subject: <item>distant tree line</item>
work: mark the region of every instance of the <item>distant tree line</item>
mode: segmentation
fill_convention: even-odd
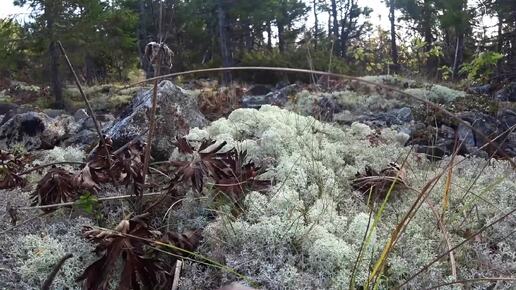
[[[374,74],[397,73],[422,76],[438,80],[463,80],[481,82],[516,78],[516,0],[383,0],[389,11],[390,28],[386,30],[372,25],[369,17],[373,8],[362,6],[362,0],[182,0],[104,0],[15,0],[15,5],[27,5],[31,8],[30,21],[21,23],[15,19],[5,19],[0,22],[0,71],[1,76],[49,83],[58,102],[62,96],[60,89],[64,80],[69,80],[70,76],[62,62],[56,43],[60,39],[67,50],[83,81],[89,84],[127,80],[128,74],[141,67],[148,78],[155,74],[144,54],[145,44],[163,39],[174,52],[174,71],[206,67],[241,65],[261,65],[306,68],[352,74]],[[496,27],[484,27],[480,20],[486,16],[495,19]],[[160,24],[162,35],[158,35]],[[308,15],[313,21],[308,22]]]

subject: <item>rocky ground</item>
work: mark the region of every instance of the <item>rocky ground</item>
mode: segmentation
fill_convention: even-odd
[[[182,271],[179,289],[214,289],[235,281],[266,289],[348,289],[352,276],[356,285],[364,285],[392,230],[417,199],[418,194],[434,176],[441,174],[391,254],[384,270],[381,287],[390,288],[399,285],[434,258],[515,207],[516,175],[508,159],[516,157],[516,91],[513,84],[495,91],[481,87],[465,92],[391,76],[363,77],[369,83],[325,81],[313,85],[283,84],[275,87],[259,85],[214,89],[212,83],[199,81],[177,86],[166,80],[159,84],[156,136],[152,145],[153,162],[178,160],[180,153],[175,138],[183,135],[192,145],[208,138],[225,143],[222,149],[244,151],[264,172],[259,178],[272,182],[269,189],[256,191],[250,190],[240,197],[238,215],[233,206],[217,200],[217,185],[209,185],[202,195],[187,187],[182,189],[180,202],[166,200],[155,210],[151,224],[156,230],[201,231],[203,237],[197,252],[228,267],[223,269],[188,260]],[[0,227],[4,237],[0,242],[0,289],[38,289],[59,259],[68,252],[74,255],[63,267],[53,283],[53,289],[81,289],[76,279],[97,257],[92,251],[95,246],[81,236],[82,226],[95,225],[112,228],[134,209],[130,202],[117,200],[96,204],[97,210],[90,211],[78,206],[63,208],[47,215],[30,208],[30,194],[49,168],[30,173],[27,184],[21,188],[1,191],[3,222]],[[0,106],[0,148],[7,151],[32,152],[34,166],[55,162],[84,162],[99,140],[93,121],[85,109],[73,107],[73,114],[10,102]],[[408,289],[422,289],[457,280],[512,276],[516,271],[515,217],[510,215],[444,258],[407,284]],[[105,90],[105,96],[98,97],[107,108],[96,107],[103,132],[112,138],[114,150],[147,134],[152,91],[144,88],[132,92],[134,96],[127,105],[114,104],[109,98],[128,99]],[[356,178],[366,175],[383,176],[392,161],[402,165],[403,183],[382,211],[380,205],[387,191],[377,184],[373,201],[367,202],[368,194],[356,186]],[[386,85],[438,104],[469,124],[474,130],[437,110],[405,97],[398,92],[374,84]],[[516,286],[512,280],[470,284],[475,289],[509,289]],[[108,185],[97,192],[100,197],[127,194],[126,187]],[[3,96],[22,91],[41,91],[33,87],[3,90]],[[372,227],[370,213],[382,215]],[[17,223],[14,229],[11,222],[15,208]],[[78,171],[79,166],[69,164],[65,169]],[[447,166],[452,159],[455,165],[451,171]],[[357,254],[365,253],[357,265]],[[450,157],[455,150],[460,156]],[[153,182],[166,177],[153,177]]]

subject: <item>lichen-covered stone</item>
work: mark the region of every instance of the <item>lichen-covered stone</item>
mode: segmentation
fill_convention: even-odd
[[[17,144],[23,145],[27,150],[46,149],[52,149],[63,137],[67,132],[67,124],[66,120],[60,119],[52,119],[43,113],[33,112],[19,114],[14,116],[0,127],[0,148],[7,150]]]
[[[197,100],[188,94],[188,92],[175,85],[169,81],[163,81],[158,84],[157,101],[156,126],[152,155],[158,160],[168,159],[170,155],[175,147],[173,144],[177,135],[187,134],[191,127],[204,127],[208,122],[199,110]],[[115,148],[122,146],[136,137],[141,135],[146,136],[146,132],[149,127],[149,115],[151,110],[153,90],[151,89],[136,96],[131,103],[109,129],[107,133],[113,140],[113,144]]]

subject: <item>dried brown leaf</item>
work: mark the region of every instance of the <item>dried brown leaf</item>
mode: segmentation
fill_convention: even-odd
[[[86,268],[82,275],[76,281],[84,281],[84,289],[90,290],[105,289],[110,289],[113,273],[117,268],[118,261],[122,261],[122,270],[118,289],[163,289],[170,289],[172,281],[172,276],[170,271],[165,269],[166,265],[158,259],[147,256],[145,247],[151,243],[150,241],[156,238],[155,233],[150,231],[144,220],[146,215],[134,217],[128,220],[122,220],[120,224],[112,231],[88,228],[85,234],[86,237],[97,243],[96,252],[102,255],[101,258]]]
[[[47,205],[68,202],[76,200],[78,187],[75,181],[74,175],[61,168],[51,168],[48,172],[40,181],[37,186],[35,191],[31,194],[32,206],[39,205]],[[44,211],[51,211],[55,209],[44,209]]]
[[[394,189],[400,189],[407,188],[408,184],[406,181],[406,174],[405,170],[395,163],[390,163],[388,167],[378,172],[369,166],[366,166],[364,173],[357,172],[351,184],[354,189],[364,194],[368,194],[371,190],[373,198],[378,199],[384,199],[392,184],[395,182]]]

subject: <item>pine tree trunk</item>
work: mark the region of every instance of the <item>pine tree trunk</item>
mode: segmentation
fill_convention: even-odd
[[[267,24],[267,46],[269,50],[272,50],[272,26],[270,21],[268,21]]]
[[[224,67],[230,67],[232,63],[230,46],[227,33],[226,18],[226,13],[225,8],[223,4],[223,0],[218,0],[218,7],[217,11],[218,19],[219,41],[223,66]],[[223,81],[225,85],[231,82],[231,72],[227,71],[223,73]]]
[[[341,51],[339,43],[339,31],[338,18],[337,5],[336,0],[331,0],[331,11],[333,23],[332,32],[333,39],[335,43],[335,54],[337,55],[341,55]]]
[[[278,23],[277,25],[278,31],[278,44],[279,50],[282,54],[285,50],[285,41],[284,37],[285,29],[284,25],[282,23]]]
[[[50,69],[50,74],[51,88],[54,98],[54,107],[59,108],[64,108],[64,102],[62,88],[62,84],[61,79],[59,73],[59,62],[60,52],[57,43],[55,33],[55,20],[57,17],[57,2],[51,2],[46,4],[44,14],[44,18],[46,21],[46,26],[48,37],[50,41],[49,47]]]
[[[464,36],[461,32],[457,37],[455,50],[453,67],[452,74],[452,80],[456,80],[458,76],[459,70],[460,65],[461,65],[463,60],[464,44]]]
[[[425,48],[426,53],[430,52],[433,46],[432,23],[431,0],[424,0],[423,4],[422,17],[422,23],[423,35],[425,43],[426,43]],[[427,58],[426,67],[426,72],[428,76],[432,76],[435,69],[436,61],[435,57],[431,56]]]
[[[314,20],[314,46],[316,50],[318,45],[319,30],[319,26],[317,8],[317,0],[313,0],[313,4]]]
[[[56,41],[51,41],[49,48],[50,60],[50,68],[51,86],[52,90],[55,100],[54,107],[59,108],[64,108],[65,105],[64,102],[62,90],[62,84],[61,79],[59,73],[59,61],[60,53]]]
[[[389,9],[390,9],[389,13],[391,40],[391,59],[393,64],[392,67],[392,71],[396,73],[400,72],[399,71],[398,56],[398,52],[396,40],[396,36],[395,17],[395,4],[394,0],[390,0],[389,5]]]
[[[146,78],[150,78],[154,76],[154,71],[152,66],[149,61],[144,54],[145,48],[148,42],[148,37],[146,27],[146,14],[147,12],[145,6],[145,0],[140,0],[138,9],[139,19],[139,23],[138,27],[137,32],[138,37],[137,42],[138,49],[141,68],[144,70]]]

